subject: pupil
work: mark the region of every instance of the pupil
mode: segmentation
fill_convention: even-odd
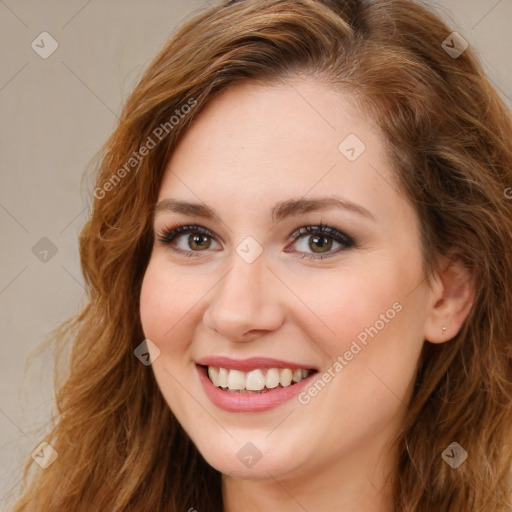
[[[200,249],[209,247],[209,243],[206,244],[206,247],[201,247],[203,243],[204,244],[205,240],[207,243],[208,239],[205,235],[201,234],[193,234],[195,235],[190,235],[189,240],[191,242],[191,246],[195,246]]]
[[[331,248],[332,244],[332,240],[328,238],[323,236],[316,235],[312,237],[311,236],[310,241],[312,241],[312,245],[310,242],[310,245],[311,249],[321,249],[328,250]],[[325,251],[321,251],[319,252],[323,252]]]

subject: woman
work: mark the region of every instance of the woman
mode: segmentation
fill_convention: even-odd
[[[505,192],[512,183],[512,118],[464,41],[426,9],[409,1],[245,0],[210,8],[184,25],[154,60],[126,103],[119,124],[105,146],[97,173],[93,209],[79,240],[89,301],[81,314],[55,334],[60,341],[74,340],[68,375],[58,391],[55,426],[45,440],[58,456],[35,476],[15,511],[255,511],[508,511],[511,505],[512,363],[511,355],[512,203]]]

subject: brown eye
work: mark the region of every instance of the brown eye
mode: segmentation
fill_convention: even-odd
[[[212,249],[218,250],[218,248],[212,247],[212,243],[217,244],[215,238],[211,232],[202,226],[192,225],[180,226],[167,230],[163,235],[158,238],[161,243],[169,246],[173,251],[190,256],[198,255],[197,253]]]
[[[314,235],[309,237],[309,247],[313,250],[311,251],[319,253],[328,252],[332,247],[333,241],[331,238],[323,236]]]
[[[188,237],[188,244],[191,249],[201,251],[209,248],[211,244],[211,241],[208,236],[201,233],[202,234],[190,234]]]
[[[289,248],[285,249],[285,252],[297,252],[302,254],[302,257],[309,257],[311,260],[325,258],[339,253],[350,248],[355,247],[355,242],[352,238],[340,231],[334,228],[322,224],[315,226],[305,226],[296,230],[292,236],[292,241],[294,241]]]

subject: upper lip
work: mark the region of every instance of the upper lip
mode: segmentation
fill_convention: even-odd
[[[218,356],[206,356],[196,361],[196,364],[203,366],[210,366],[219,367],[227,369],[234,369],[242,371],[249,371],[257,369],[281,368],[300,369],[317,369],[307,364],[303,364],[263,357],[255,357],[244,359],[233,359],[228,357]]]

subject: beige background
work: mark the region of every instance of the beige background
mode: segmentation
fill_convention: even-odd
[[[33,430],[49,413],[52,394],[52,357],[46,352],[36,359],[24,378],[25,359],[47,332],[78,309],[83,293],[77,246],[77,236],[87,210],[86,183],[80,188],[81,175],[95,153],[114,127],[122,103],[145,68],[178,23],[195,10],[204,7],[206,0],[109,0],[51,0],[43,3],[35,0],[0,0],[0,49],[2,57],[0,71],[0,148],[1,152],[0,225],[2,235],[0,277],[1,351],[0,366],[0,510],[6,510],[13,490],[19,481],[21,465],[43,438]],[[452,28],[464,36],[481,57],[492,81],[512,109],[512,68],[510,64],[512,0],[443,0],[435,4]],[[58,42],[58,49],[44,60],[32,49],[31,43],[44,30]],[[31,250],[44,237],[49,238],[57,252],[44,263]]]

